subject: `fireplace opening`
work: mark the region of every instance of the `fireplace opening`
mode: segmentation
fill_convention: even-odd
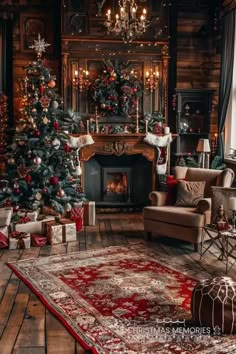
[[[84,182],[84,191],[87,198],[96,202],[96,207],[141,207],[149,204],[149,194],[152,189],[152,163],[140,154],[115,156],[117,155],[104,155],[96,154],[84,163],[84,172],[83,176]]]
[[[102,199],[103,201],[118,202],[130,202],[131,179],[130,178],[130,168],[126,168],[121,167],[117,168],[104,168],[102,169],[103,179],[103,186],[104,186]]]

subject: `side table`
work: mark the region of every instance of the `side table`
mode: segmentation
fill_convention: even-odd
[[[228,272],[233,266],[236,262],[236,251],[234,255],[234,251],[236,250],[236,233],[229,230],[219,231],[216,227],[216,225],[210,224],[212,225],[207,225],[203,227],[201,245],[200,260],[204,254],[214,245],[220,252],[218,259],[222,261],[225,261],[226,267],[225,273],[227,274]],[[206,235],[208,236],[209,240],[209,244],[207,245],[205,249],[204,248],[204,243]],[[234,260],[229,267],[229,261],[231,257]]]

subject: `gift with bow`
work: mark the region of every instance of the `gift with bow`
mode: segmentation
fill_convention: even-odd
[[[30,248],[30,234],[25,232],[13,231],[15,232],[10,233],[9,238],[9,249],[26,249]]]

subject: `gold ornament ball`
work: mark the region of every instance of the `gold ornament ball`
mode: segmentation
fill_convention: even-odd
[[[56,82],[55,81],[51,79],[50,81],[49,79],[48,86],[50,88],[54,88],[56,86]]]
[[[59,197],[63,197],[65,195],[65,191],[64,190],[60,188],[57,192],[57,196]]]
[[[8,161],[7,161],[9,165],[13,165],[15,163],[15,159],[13,158],[9,158]]]

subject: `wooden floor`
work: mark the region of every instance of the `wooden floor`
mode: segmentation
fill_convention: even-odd
[[[51,314],[25,284],[19,280],[11,270],[6,266],[5,262],[15,260],[36,257],[43,257],[54,254],[58,254],[82,250],[94,248],[102,248],[114,245],[122,245],[139,241],[144,239],[143,230],[143,222],[141,213],[115,213],[111,214],[97,214],[96,226],[87,228],[87,243],[83,234],[78,234],[78,242],[73,242],[51,246],[47,246],[40,248],[33,247],[28,250],[0,250],[0,354],[76,354],[80,354],[91,353],[82,348],[74,339],[58,320]],[[186,264],[191,264],[191,268],[196,267],[196,274],[199,270],[199,267],[205,269],[212,275],[220,275],[224,274],[225,267],[223,263],[217,260],[214,254],[210,252],[204,255],[201,261],[198,253],[194,252],[192,245],[187,243],[168,239],[158,239],[154,237],[152,241],[148,242],[149,246],[157,248],[163,252],[176,257],[183,257]],[[234,271],[230,270],[229,275],[234,277]]]

